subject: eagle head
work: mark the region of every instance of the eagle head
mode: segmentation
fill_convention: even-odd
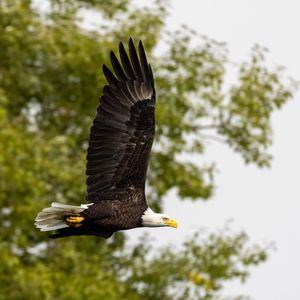
[[[142,226],[145,227],[167,227],[165,226],[176,228],[178,227],[177,221],[164,214],[156,213],[155,213],[149,206],[146,211],[143,213],[142,218]]]

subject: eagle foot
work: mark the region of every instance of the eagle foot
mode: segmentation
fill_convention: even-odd
[[[79,215],[68,215],[70,216],[65,216],[65,222],[68,226],[73,227],[80,227],[82,224],[82,222],[85,218]]]

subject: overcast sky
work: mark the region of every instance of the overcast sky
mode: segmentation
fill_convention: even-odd
[[[300,227],[300,169],[300,94],[296,93],[294,100],[273,116],[274,145],[271,149],[274,158],[271,170],[260,170],[252,166],[245,166],[240,157],[222,145],[210,145],[205,157],[209,161],[216,161],[219,171],[216,178],[217,189],[214,198],[207,202],[189,203],[171,199],[166,203],[165,212],[179,220],[181,227],[177,230],[160,229],[159,244],[177,243],[202,226],[214,231],[223,226],[229,218],[234,220],[232,228],[245,230],[250,236],[253,242],[276,241],[277,251],[272,253],[268,262],[253,270],[250,278],[246,284],[229,283],[225,290],[226,295],[234,295],[239,293],[251,295],[255,300],[300,300],[300,237],[299,233]],[[248,57],[253,44],[258,43],[270,49],[269,59],[270,65],[278,64],[286,66],[286,73],[298,80],[300,79],[300,0],[176,0],[171,2],[172,10],[168,22],[169,29],[176,29],[181,24],[186,24],[200,33],[227,43],[233,61],[240,61]],[[141,230],[129,234],[135,236],[142,234]],[[152,236],[158,236],[157,232],[149,231]],[[142,1],[146,4],[150,1]]]

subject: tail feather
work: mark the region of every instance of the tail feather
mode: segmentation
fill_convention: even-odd
[[[84,210],[87,209],[90,204],[83,204],[80,206],[76,206],[63,204],[55,202],[51,204],[51,207],[45,208],[38,214],[35,220],[35,226],[41,230],[41,231],[45,231],[56,230],[69,227],[69,225],[65,221],[65,215],[77,215]]]

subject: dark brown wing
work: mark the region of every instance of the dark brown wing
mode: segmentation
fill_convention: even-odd
[[[142,42],[138,46],[138,54],[131,38],[129,42],[129,57],[127,54],[121,42],[119,48],[120,62],[112,51],[110,55],[112,65],[115,75],[109,70],[107,66],[103,64],[103,71],[109,83],[104,88],[93,124],[90,131],[89,146],[87,156],[87,198],[89,202],[102,199],[101,195],[112,195],[126,191],[124,190],[144,189],[149,158],[155,131],[154,111],[155,107],[155,92],[153,76],[151,68],[147,61]]]

